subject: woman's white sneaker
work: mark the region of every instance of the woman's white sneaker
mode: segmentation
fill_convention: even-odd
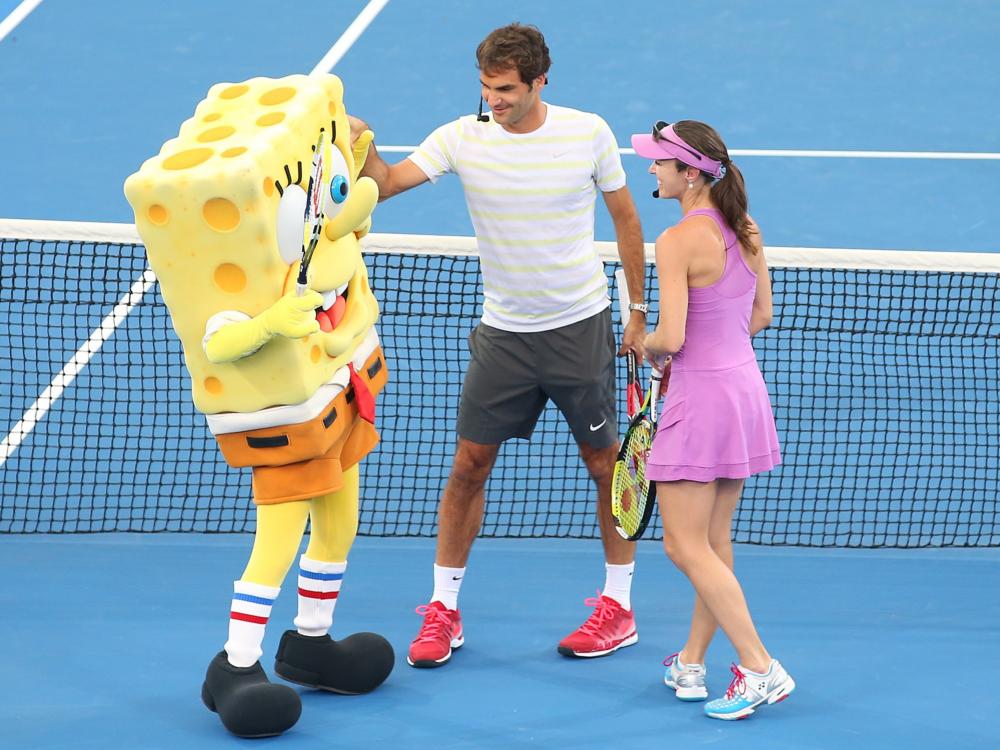
[[[664,682],[666,686],[674,690],[677,698],[684,701],[701,701],[707,699],[707,692],[705,680],[707,671],[703,664],[687,663],[680,662],[679,652],[667,657],[663,663],[665,667]]]
[[[795,682],[777,660],[772,659],[767,672],[762,674],[753,672],[735,664],[730,667],[734,677],[724,697],[708,702],[704,708],[706,715],[712,718],[731,720],[747,718],[763,703],[774,704],[786,699],[795,688]]]

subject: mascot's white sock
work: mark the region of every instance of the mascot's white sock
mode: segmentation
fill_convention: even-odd
[[[237,667],[249,667],[256,663],[262,654],[261,645],[274,601],[280,593],[280,589],[237,580],[234,584],[234,596],[232,601],[229,630],[229,638],[224,647],[230,663]]]
[[[334,611],[341,586],[342,579],[347,566],[347,562],[323,562],[311,559],[303,554],[300,558],[298,585],[298,614],[294,621],[298,633],[307,636],[322,636],[327,634],[332,624]]]

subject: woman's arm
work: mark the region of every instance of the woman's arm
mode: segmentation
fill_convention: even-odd
[[[658,277],[660,296],[660,309],[656,329],[646,338],[646,347],[652,364],[662,366],[664,357],[672,356],[684,345],[688,300],[688,273],[690,264],[691,252],[685,237],[686,233],[675,228],[663,232],[655,243],[656,270]]]
[[[749,332],[751,337],[771,325],[773,312],[772,292],[768,269],[763,249],[763,243],[761,233],[751,218],[751,241],[759,256],[760,260],[757,272],[757,283],[750,321],[750,328]]]

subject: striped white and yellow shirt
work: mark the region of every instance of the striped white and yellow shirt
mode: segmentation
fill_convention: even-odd
[[[626,182],[616,141],[606,121],[594,114],[548,104],[544,125],[527,134],[510,133],[493,121],[482,123],[472,114],[435,129],[409,158],[433,181],[450,171],[460,176],[479,247],[485,292],[483,322],[499,329],[522,332],[550,330],[588,318],[609,306],[607,279],[594,245],[594,208],[598,189],[607,192],[622,188]]]

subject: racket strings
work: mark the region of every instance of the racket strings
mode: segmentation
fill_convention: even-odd
[[[325,168],[325,130],[321,129],[316,143],[313,147],[313,157],[307,192],[307,202],[305,207],[302,252],[297,281],[300,295],[308,282],[308,269],[322,232],[324,216],[323,205],[323,184]]]
[[[635,482],[643,482],[645,478],[645,467],[649,449],[651,445],[651,435],[648,424],[643,421],[638,429],[632,430],[626,438],[623,460],[627,474]]]
[[[612,488],[613,512],[623,530],[630,534],[636,532],[644,515],[649,483],[645,475],[646,463],[652,440],[652,431],[650,422],[644,419],[633,424],[627,432],[614,470]]]

